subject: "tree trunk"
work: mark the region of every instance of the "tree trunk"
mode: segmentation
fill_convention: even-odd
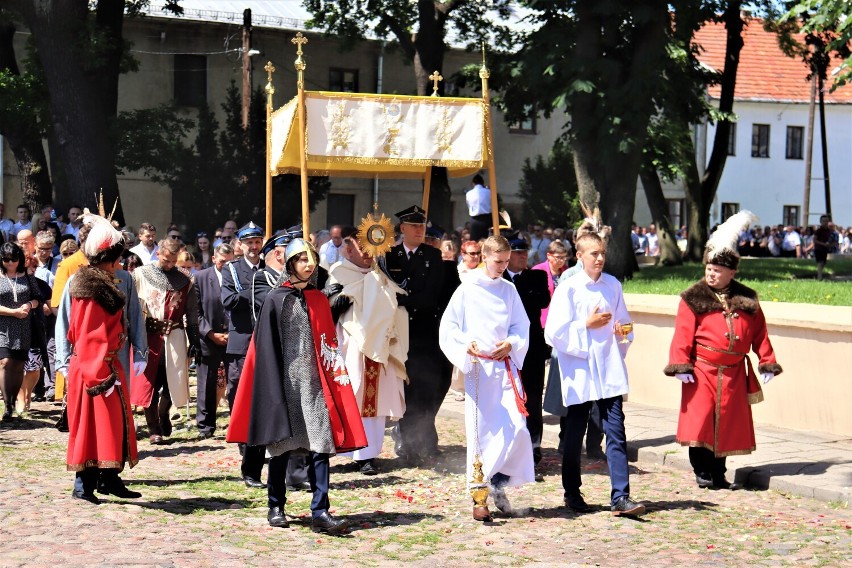
[[[686,196],[689,214],[687,223],[688,227],[687,259],[700,262],[703,257],[703,249],[708,236],[710,210],[718,188],[727,158],[728,142],[731,130],[731,122],[727,120],[720,120],[715,132],[711,154],[704,176],[699,180],[697,170],[688,176],[694,180],[687,180]],[[742,34],[744,23],[740,12],[742,4],[742,0],[736,0],[729,3],[723,15],[727,32],[725,62],[720,82],[720,90],[719,111],[731,114],[733,108],[737,71],[743,43]],[[695,158],[704,160],[704,155]]]
[[[675,237],[675,230],[671,223],[668,209],[658,173],[651,163],[646,162],[640,170],[640,176],[654,221],[657,227],[657,234],[660,251],[660,263],[667,266],[682,265],[682,256]]]
[[[24,117],[19,117],[20,122],[5,121],[0,127],[0,132],[9,144],[14,156],[22,177],[23,200],[34,211],[40,210],[41,206],[52,202],[52,187],[46,157],[40,136],[35,125]],[[13,25],[5,23],[0,26],[0,70],[6,70],[13,75],[20,76],[13,45],[15,29]]]
[[[660,1],[646,2],[640,7],[626,2],[623,8],[625,18],[632,17],[635,22],[631,37],[633,49],[628,60],[610,54],[612,43],[619,41],[617,34],[602,35],[606,23],[613,15],[603,18],[600,3],[594,0],[576,2],[577,30],[575,60],[589,62],[578,74],[577,80],[596,85],[595,93],[577,92],[571,95],[571,129],[577,179],[581,199],[588,204],[599,203],[603,222],[613,229],[605,270],[620,280],[631,277],[638,266],[630,240],[630,234],[635,205],[636,188],[649,119],[654,111],[652,100],[665,44],[665,31],[668,24],[667,3]],[[620,74],[602,75],[598,63],[621,66]],[[618,93],[631,92],[630,98]],[[643,12],[639,18],[633,9]]]
[[[84,0],[40,3],[37,7],[27,2],[15,3],[33,35],[41,60],[50,97],[50,124],[55,143],[50,146],[55,155],[53,162],[62,170],[69,194],[56,196],[63,205],[71,202],[94,206],[96,193],[102,191],[107,208],[120,197],[114,166],[114,156],[103,99],[96,83],[90,80],[85,67],[86,59],[78,47],[85,37],[88,3]],[[124,224],[123,210],[119,200],[114,217],[120,224]]]

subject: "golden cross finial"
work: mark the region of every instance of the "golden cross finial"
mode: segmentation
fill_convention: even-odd
[[[301,32],[297,32],[296,36],[291,39],[291,43],[297,45],[297,55],[302,55],[302,45],[308,43],[308,38],[304,37]]]
[[[276,70],[271,61],[268,61],[266,65],[264,66],[264,70],[266,70],[268,74],[268,82],[270,82],[271,84],[272,79],[272,75]]]
[[[481,46],[482,56],[482,64],[479,73],[480,79],[486,79],[490,78],[490,73],[486,65],[486,55],[485,42],[482,42]]]
[[[428,78],[433,81],[433,92],[431,96],[438,96],[437,92],[438,90],[438,83],[444,79],[436,69]]]

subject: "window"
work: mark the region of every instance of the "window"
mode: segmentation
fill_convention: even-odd
[[[327,221],[326,226],[340,225],[345,226],[354,224],[354,204],[355,196],[344,194],[329,194],[327,200]]]
[[[180,106],[199,107],[207,103],[207,65],[206,56],[198,55],[174,55],[174,97],[176,104]]]
[[[532,105],[526,105],[524,111],[527,117],[521,120],[510,123],[509,126],[510,133],[523,134],[536,134],[536,113],[535,113]]]
[[[804,127],[798,126],[787,126],[786,147],[786,159],[803,159],[803,149]]]
[[[799,224],[800,206],[796,205],[785,205],[783,208],[783,225],[790,225],[796,228]]]
[[[336,92],[358,92],[358,69],[329,68],[329,90]]]
[[[737,123],[730,123],[730,130],[728,139],[727,156],[736,156],[736,141]]]
[[[769,142],[770,126],[765,124],[753,124],[752,137],[752,149],[751,153],[752,157],[769,158]]]
[[[721,218],[720,222],[723,222],[738,212],[740,208],[740,203],[722,203]]]
[[[677,231],[685,224],[684,207],[684,199],[668,199],[667,201],[669,217],[672,228]]]

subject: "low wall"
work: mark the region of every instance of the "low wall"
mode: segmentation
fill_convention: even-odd
[[[814,430],[852,437],[852,413],[849,409],[852,395],[852,307],[842,307],[770,302],[762,303],[776,357],[784,372],[764,387],[765,401],[752,406],[755,420],[762,423],[797,430]],[[627,356],[630,384],[630,401],[674,409],[680,408],[680,383],[674,378],[661,373],[668,360],[668,353],[674,330],[674,321],[679,300],[677,296],[625,294],[627,306],[635,323],[634,339]],[[757,368],[757,358],[752,352],[752,360]]]

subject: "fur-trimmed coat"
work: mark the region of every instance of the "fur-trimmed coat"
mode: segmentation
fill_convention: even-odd
[[[111,274],[94,267],[82,267],[69,284],[71,311],[67,340],[74,346],[67,377],[68,389],[67,404],[69,431],[67,466],[68,471],[79,471],[92,467],[123,469],[125,461],[132,467],[138,462],[135,431],[130,410],[127,384],[122,366],[117,359],[119,350],[125,338],[124,295],[117,287]]]
[[[755,291],[733,280],[730,286],[727,312],[713,290],[702,280],[682,293],[675,325],[675,332],[670,351],[669,363],[663,371],[670,376],[681,373],[692,373],[696,382],[683,384],[677,439],[681,444],[713,450],[718,457],[729,455],[750,453],[756,447],[750,404],[762,401],[763,395],[747,354],[753,350],[759,358],[758,371],[779,374],[781,370],[768,337],[766,322]]]

